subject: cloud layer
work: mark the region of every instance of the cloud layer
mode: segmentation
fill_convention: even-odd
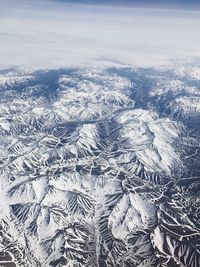
[[[146,6],[136,7],[133,5],[120,6],[116,5],[109,6],[105,5],[81,4],[74,4],[63,1],[53,1],[49,0],[35,1],[28,1],[0,0],[0,68],[6,68],[14,66],[19,66],[23,68],[50,68],[72,66],[89,63],[92,64],[102,64],[104,63],[115,64],[119,63],[143,66],[148,66],[166,63],[170,59],[191,58],[200,57],[200,37],[198,33],[200,32],[200,12],[191,10],[148,8]]]

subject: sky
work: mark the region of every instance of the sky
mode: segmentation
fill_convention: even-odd
[[[3,69],[13,67],[18,67],[24,69],[31,69],[52,68],[91,65],[120,65],[145,66],[153,66],[163,64],[167,64],[172,60],[180,60],[196,58],[200,58],[200,10],[195,1],[152,1],[110,0],[106,1],[78,0],[73,1],[57,0],[0,0],[0,68]]]

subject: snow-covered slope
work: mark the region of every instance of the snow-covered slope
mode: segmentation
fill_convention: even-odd
[[[93,69],[89,68],[48,71],[40,71],[32,73],[8,71],[0,73],[0,194],[1,198],[0,215],[0,265],[7,266],[33,267],[37,266],[98,267],[136,267],[170,267],[175,266],[198,267],[200,263],[200,224],[199,201],[200,184],[198,175],[200,170],[199,159],[199,137],[200,129],[198,125],[200,113],[198,67],[187,69],[175,69],[171,67],[159,69]]]

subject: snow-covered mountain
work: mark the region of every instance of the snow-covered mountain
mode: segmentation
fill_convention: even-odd
[[[200,67],[173,66],[164,68],[145,69],[139,68],[87,68],[40,71],[29,73],[12,70],[0,72],[0,194],[1,198],[0,211],[0,266],[40,267],[62,267],[167,267],[200,267],[200,181],[199,177],[200,167],[199,161],[200,157]]]

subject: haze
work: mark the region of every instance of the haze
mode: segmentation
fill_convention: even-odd
[[[195,10],[188,10],[180,7],[164,9],[158,6],[136,5],[95,5],[90,0],[90,4],[72,3],[61,1],[46,0],[40,1],[23,1],[0,0],[0,67],[5,68],[16,67],[32,69],[74,66],[88,64],[109,64],[113,65],[117,64],[141,66],[149,66],[168,63],[171,60],[176,60],[200,57],[200,35],[196,35],[200,30],[200,12]]]

